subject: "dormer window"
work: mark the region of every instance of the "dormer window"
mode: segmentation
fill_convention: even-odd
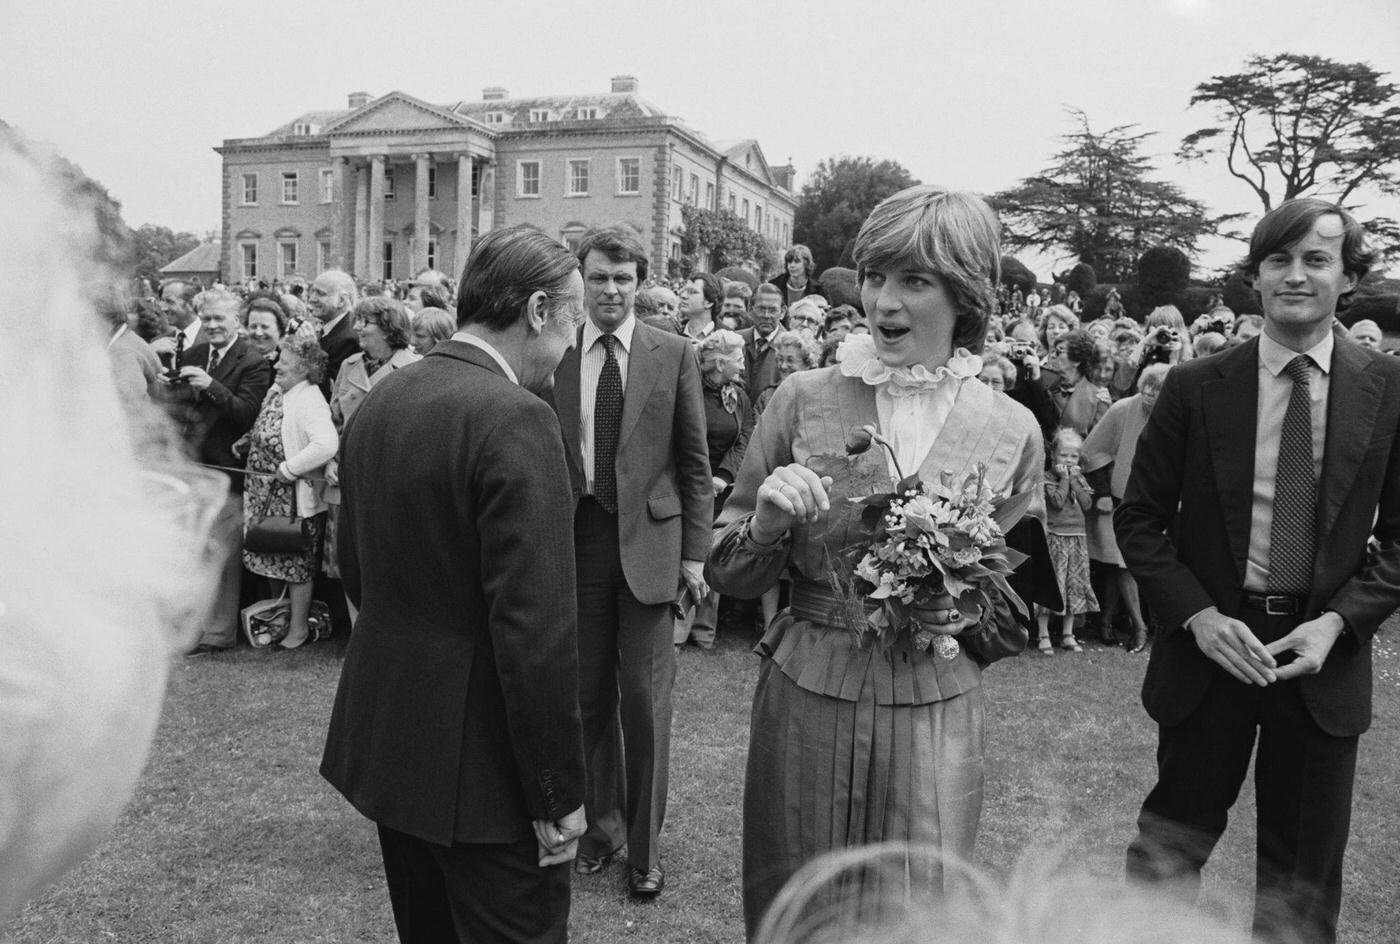
[[[310,122],[300,121],[293,124],[293,134],[299,136],[308,136],[317,133],[315,128]]]
[[[530,109],[530,122],[548,122],[550,119],[550,111],[546,108],[541,109]]]
[[[594,120],[598,118],[598,109],[595,107],[581,107],[576,110],[576,118],[580,120]]]
[[[485,119],[485,123],[490,124],[500,124],[505,122],[505,116],[504,112],[496,111],[486,112]]]

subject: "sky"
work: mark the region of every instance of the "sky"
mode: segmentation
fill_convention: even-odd
[[[162,0],[4,0],[4,55],[0,57],[0,119],[51,145],[110,190],[131,226],[150,222],[200,234],[220,228],[220,158],[211,150],[227,138],[258,136],[308,110],[345,108],[347,93],[401,91],[438,104],[480,99],[482,88],[499,84],[519,96],[608,90],[612,75],[635,74],[642,96],[716,140],[756,137],[771,164],[794,163],[800,184],[821,160],[843,154],[898,160],[919,180],[991,194],[1045,168],[1070,124],[1066,108],[1085,110],[1095,130],[1129,123],[1158,134],[1147,142],[1163,179],[1173,180],[1215,212],[1260,213],[1257,198],[1218,163],[1182,166],[1172,155],[1182,135],[1210,123],[1204,108],[1187,108],[1196,83],[1239,70],[1249,55],[1299,52],[1368,63],[1400,82],[1400,3],[1390,0],[1034,0],[863,0],[859,2],[731,0],[626,0],[602,4],[420,0],[401,4],[316,0]],[[1238,244],[1204,246],[1200,266],[1217,267],[1239,254]],[[1056,260],[1039,259],[1032,266],[1045,278]],[[1376,210],[1400,218],[1395,201]]]

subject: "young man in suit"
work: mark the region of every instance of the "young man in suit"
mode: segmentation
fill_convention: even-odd
[[[689,341],[637,322],[632,303],[649,264],[644,248],[629,229],[611,228],[588,232],[579,247],[589,319],[556,374],[554,393],[576,500],[575,537],[578,562],[580,698],[590,779],[587,807],[590,830],[580,847],[579,872],[600,872],[622,842],[611,822],[623,792],[629,865],[629,892],[636,898],[656,897],[665,886],[658,841],[666,806],[674,664],[672,606],[681,591],[689,602],[705,598],[703,564],[710,542],[713,499],[699,366]],[[616,728],[620,716],[624,786],[616,785]]]
[[[173,385],[163,373],[158,379],[169,393],[177,423],[197,462],[226,467],[242,467],[243,461],[233,453],[233,444],[252,428],[272,380],[272,368],[251,344],[238,336],[239,298],[227,292],[213,290],[202,293],[200,305],[201,333],[209,340],[185,349],[180,368],[181,383]],[[225,553],[218,595],[208,622],[192,654],[202,654],[230,648],[237,639],[242,542],[244,476],[230,472],[230,495],[214,525],[214,538],[220,542]]]
[[[1359,223],[1341,208],[1317,199],[1288,201],[1265,216],[1255,229],[1243,271],[1252,279],[1266,316],[1262,335],[1219,355],[1181,364],[1171,369],[1138,447],[1124,502],[1114,512],[1118,540],[1126,562],[1162,623],[1143,684],[1143,703],[1159,726],[1158,781],[1144,803],[1127,859],[1129,877],[1195,889],[1255,752],[1258,843],[1255,931],[1265,940],[1335,941],[1358,740],[1371,721],[1371,638],[1400,600],[1400,362],[1359,347],[1334,330],[1335,314],[1373,262]]]
[[[458,303],[458,332],[420,362],[378,383],[346,425],[339,476],[345,510],[339,542],[345,588],[361,610],[346,653],[320,771],[361,813],[376,822],[396,925],[403,944],[461,941],[565,942],[567,934],[571,861],[585,827],[582,737],[578,710],[573,505],[557,419],[537,394],[547,388],[583,317],[582,284],[574,256],[534,228],[519,226],[492,231],[475,245],[465,268]]]

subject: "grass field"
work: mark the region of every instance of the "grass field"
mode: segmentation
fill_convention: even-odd
[[[330,641],[298,655],[238,651],[176,663],[164,719],[142,784],[111,838],[89,860],[27,907],[9,933],[16,944],[175,942],[393,942],[394,933],[373,830],[315,773],[344,643]],[[994,665],[986,674],[990,734],[987,802],[977,851],[982,864],[1003,869],[1029,844],[1056,845],[1107,883],[1120,880],[1122,852],[1153,771],[1154,731],[1136,697],[1146,657],[1090,646],[1081,655],[1025,656]],[[654,904],[628,901],[621,868],[575,881],[571,929],[577,942],[741,942],[739,885],[740,811],[749,704],[758,663],[746,640],[730,635],[710,654],[688,648],[679,659],[670,803],[663,843],[669,890]],[[1375,724],[1362,745],[1340,939],[1347,944],[1394,944],[1400,937],[1400,650],[1393,626],[1378,638]],[[1249,784],[1207,873],[1207,890],[1239,924],[1246,925],[1253,872],[1253,796]]]

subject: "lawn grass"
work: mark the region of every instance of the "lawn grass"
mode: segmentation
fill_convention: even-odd
[[[315,772],[344,645],[332,640],[295,655],[243,650],[176,663],[163,720],[146,774],[114,833],[91,858],[27,907],[9,931],[15,944],[126,942],[393,942],[395,937],[372,829]],[[1051,845],[1067,850],[1075,864],[1116,883],[1139,804],[1152,779],[1155,733],[1136,696],[1146,658],[1088,645],[1084,654],[1030,655],[996,664],[985,675],[989,705],[989,776],[978,858],[992,869],[1006,868],[1028,844]],[[710,654],[687,648],[679,657],[669,811],[662,845],[669,889],[656,903],[636,904],[626,898],[622,868],[575,880],[571,929],[576,942],[740,942],[739,827],[749,705],[758,666],[747,639],[731,634]],[[1400,904],[1400,649],[1393,627],[1377,639],[1376,724],[1362,740],[1341,934],[1343,944],[1395,944]],[[1249,784],[1207,872],[1207,894],[1232,921],[1246,924],[1253,877],[1253,795]]]

